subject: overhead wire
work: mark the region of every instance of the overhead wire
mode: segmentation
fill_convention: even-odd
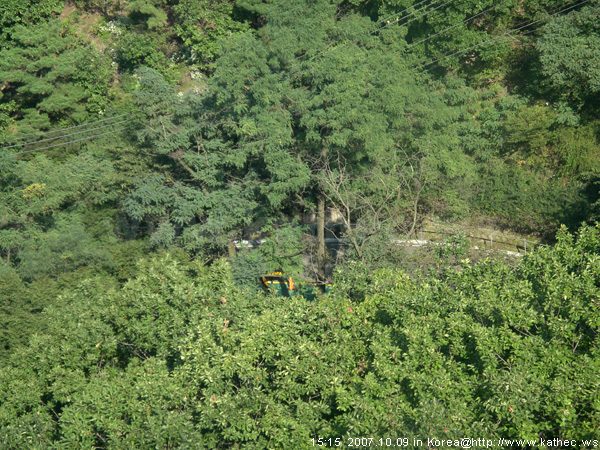
[[[471,50],[479,47],[499,40],[505,37],[510,36],[516,32],[521,30],[541,21],[547,18],[543,18],[528,23],[524,25],[513,28],[499,36],[487,40],[474,45],[443,56],[439,58],[424,64],[422,63],[415,64],[413,67],[421,66],[426,67],[432,65],[456,55],[461,55]],[[590,0],[584,0],[576,4],[552,13],[550,15],[554,16],[579,6],[588,2]],[[431,70],[440,66],[438,65],[424,70]],[[527,34],[543,27],[543,26],[526,33]]]
[[[406,26],[411,23],[421,18],[426,16],[431,13],[451,3],[454,0],[450,0],[430,10],[425,13],[413,18],[409,21],[402,24],[399,26]],[[429,5],[430,7],[433,3]],[[390,25],[392,24],[387,24]]]
[[[97,138],[98,137],[116,133],[117,132],[127,129],[129,127],[122,127],[115,130],[111,130],[111,131],[75,140],[63,143],[56,144],[49,146],[38,148],[16,153],[13,155],[21,155],[43,150],[51,149],[56,147],[69,145],[75,143]]]
[[[17,144],[15,144],[3,147],[3,149],[6,149],[18,147],[23,147],[38,144],[44,142],[54,141],[55,140],[90,132],[106,128],[131,121],[133,119],[127,119],[125,120],[118,121],[110,124],[98,127],[87,129],[73,133],[62,135],[57,136],[36,141],[28,142]]]
[[[133,114],[138,114],[137,110],[132,112],[130,112],[95,121],[89,122],[75,126],[69,127],[43,132],[24,135],[14,138],[9,138],[5,140],[9,142],[12,141],[16,141],[26,139],[32,137],[40,137],[45,135],[64,131],[81,128],[93,124],[100,123],[112,120],[118,118],[127,116]]]
[[[425,8],[437,3],[442,0],[435,0],[435,1],[425,6],[402,18],[386,24],[368,33],[369,36],[374,34],[377,32],[399,23],[399,20],[403,20],[411,16]],[[399,27],[403,27],[423,17],[424,17],[446,5],[450,4],[453,0],[449,0],[444,3],[414,18],[407,22],[398,25]],[[337,50],[343,47],[349,43],[349,40],[340,45],[336,47],[329,49],[330,46],[340,41],[337,41],[332,44],[328,44],[328,46],[323,50],[311,57],[308,61],[311,61],[319,56],[323,56],[335,50]],[[298,72],[299,70],[296,71],[292,73]]]
[[[394,53],[395,54],[400,52],[400,51],[404,51],[438,36],[459,26],[466,23],[471,20],[478,17],[491,10],[499,7],[504,5],[511,0],[506,0],[500,4],[497,4],[486,9],[452,26],[446,28],[436,33],[418,41],[410,44],[404,49],[399,51]]]
[[[388,21],[393,18],[397,19],[393,22],[395,23],[401,20],[400,16],[410,9],[420,5],[431,0],[423,0],[418,3],[407,8],[398,13],[389,16],[383,19],[378,20],[377,23],[387,23],[384,27],[379,28],[370,32],[369,35],[371,35],[384,28],[390,25]],[[328,44],[324,47],[315,55],[311,59],[317,56],[332,46],[342,41],[339,39]],[[302,59],[309,55],[305,53],[296,57],[297,60]],[[418,11],[414,11],[407,16],[403,17],[402,16],[402,20],[411,16]],[[442,0],[436,0],[426,7],[428,6]]]
[[[415,15],[415,14],[420,12],[424,9],[432,6],[442,0],[436,0],[428,4],[415,10],[410,14],[406,16],[401,18],[397,18],[396,21],[390,21],[390,17],[383,19],[386,24],[370,33],[370,34],[374,34],[376,32],[386,28],[390,26],[400,22],[400,20],[403,20]],[[417,19],[434,11],[440,7],[439,6],[431,10],[426,13],[400,25],[400,26],[404,26],[409,23]],[[414,6],[418,6],[420,4]]]
[[[424,67],[432,65],[443,60],[496,41],[541,21],[545,19],[539,19],[513,29],[499,36],[477,44],[443,56],[442,57],[424,64]],[[71,127],[39,133],[22,136],[8,140],[16,141],[32,137],[40,137],[46,135],[89,126],[90,125],[100,123],[135,114],[137,117],[138,112],[130,112],[115,116]],[[128,119],[103,126],[64,135],[47,138],[37,141],[21,144],[14,144],[3,148],[21,147],[54,140],[90,132],[120,124],[129,121]],[[70,141],[16,153],[14,155],[20,155],[67,145],[92,139],[121,131],[128,127],[123,127],[118,129],[107,132]],[[486,9],[456,24],[408,46],[407,48],[411,48],[465,23],[489,11],[505,4],[508,0],[504,2]],[[369,35],[373,34],[411,16],[420,11],[442,0],[435,0],[401,19],[397,18],[393,23],[388,23],[370,32]],[[404,26],[427,15],[452,2],[452,0],[448,1],[405,23],[398,26]],[[586,3],[590,0],[585,0],[576,4],[552,13],[552,15],[556,15]],[[383,20],[386,21],[428,1],[422,0],[422,1],[406,9]],[[326,50],[331,44],[324,48],[326,49],[310,58],[311,60],[321,55],[324,55],[333,50]],[[538,29],[527,31],[526,35]],[[430,70],[439,66],[435,66],[425,70]],[[418,62],[414,67],[423,64]],[[344,44],[334,49],[340,48],[348,43]],[[301,55],[298,59],[307,55]]]
[[[423,0],[418,3],[414,5],[412,5],[406,8],[402,11],[398,13],[393,14],[383,19],[377,21],[380,22],[386,22],[391,19],[395,17],[397,18],[401,15],[405,13],[407,11],[412,8],[414,8],[430,0]],[[410,17],[410,14],[409,16],[406,17]]]
[[[498,40],[515,32],[539,22],[544,19],[540,19],[528,23],[520,27],[514,28],[500,36],[461,50],[425,64],[425,66],[431,65],[460,53],[465,52],[478,47]],[[465,19],[459,23],[444,29],[415,43],[410,44],[407,48],[411,48],[465,23],[484,14],[489,11],[505,5],[510,0],[505,0],[504,2],[490,7]],[[427,15],[452,2],[452,0],[450,0],[436,7],[419,16],[415,17],[410,21],[398,26],[404,26],[411,22]],[[393,22],[396,23],[409,17],[427,7],[429,7],[442,0],[436,0],[404,17]],[[559,11],[555,11],[550,14],[555,15],[574,8],[589,1],[585,0]],[[324,55],[333,50],[327,50],[330,46],[340,41],[336,41],[329,44],[320,52],[309,59],[311,60],[321,55]],[[399,15],[410,9],[420,5],[428,0],[422,0],[421,2],[387,18],[379,21],[381,22]],[[371,35],[393,24],[394,23],[388,23],[368,33]],[[300,59],[306,56],[305,54],[295,58]],[[336,48],[340,48],[347,44],[347,42]],[[291,73],[293,74],[300,71],[298,70]],[[524,34],[527,34],[536,30],[533,30]],[[416,67],[422,63],[413,66]],[[394,54],[400,53],[396,51]],[[405,51],[406,49],[400,50]]]
[[[83,128],[95,124],[101,123],[134,114],[137,116],[139,112],[130,112],[74,126],[43,132],[30,134],[8,139],[7,142],[13,142],[31,138],[41,137],[75,129]],[[436,0],[413,11],[407,15],[402,17],[398,17],[410,9],[421,5],[430,0],[423,0],[418,3],[407,8],[400,12],[378,21],[379,22],[388,22],[384,25],[370,32],[369,35],[372,35],[379,31],[408,18],[423,10],[437,3],[442,0]],[[2,148],[5,149],[28,146],[73,136],[90,132],[127,122],[129,119],[116,122],[100,127],[96,127],[64,135],[54,136],[31,142],[16,144],[12,144]],[[23,152],[15,153],[17,155],[57,147],[63,145],[68,145],[74,142],[79,142],[96,137],[93,136],[58,144],[43,147]],[[404,26],[435,11],[444,6],[452,2],[454,0],[448,0],[447,2],[420,15],[407,22],[399,26]],[[348,43],[345,43],[331,50],[327,50],[334,42],[326,47],[311,58],[311,60],[321,55],[324,55],[333,50],[342,47]],[[391,24],[387,21],[396,16],[396,20]],[[301,60],[307,54],[296,57]],[[101,136],[109,133],[102,133],[95,136]]]
[[[138,116],[138,112],[130,112],[70,127],[29,134],[7,139],[4,141],[11,142],[16,142],[31,138],[37,138],[47,136],[52,136],[39,140],[9,145],[2,148],[2,150],[13,148],[30,146],[45,142],[49,142],[103,129],[124,123],[129,121],[129,119],[114,122],[104,126],[85,129],[74,133],[62,134],[55,136],[51,135],[77,129],[88,127],[92,125],[105,122],[135,114],[134,118]],[[128,127],[122,127],[107,132],[55,144],[15,153],[13,155],[21,155],[68,145],[75,143],[89,140],[121,131],[125,130]],[[422,0],[422,1],[390,17],[398,16],[409,10],[424,3],[429,0]],[[425,8],[434,4],[442,0],[435,0],[435,1],[421,8],[402,18],[403,20],[411,16]],[[389,23],[369,33],[371,35],[378,31],[387,27]],[[317,56],[321,53],[325,54],[327,47],[325,47],[325,53],[322,51],[311,59]],[[307,55],[302,55],[296,59],[300,59]],[[428,15],[430,11],[422,15]],[[396,22],[402,19],[397,18]]]

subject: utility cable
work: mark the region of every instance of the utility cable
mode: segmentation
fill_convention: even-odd
[[[450,54],[426,64],[424,66],[428,66],[440,61],[448,58],[454,56],[459,53],[462,55],[470,50],[481,46],[501,39],[505,37],[511,36],[512,33],[528,27],[545,19],[539,19],[529,23],[513,29],[495,38],[493,38],[465,49]],[[563,12],[567,11],[587,2],[589,0],[585,0],[581,2],[572,6],[551,14],[552,15],[556,15]],[[542,26],[530,31],[522,34],[526,35],[544,27],[546,25],[542,25]],[[437,65],[425,70],[431,70],[441,66]]]
[[[423,65],[424,67],[429,66],[446,59],[459,54],[463,54],[471,50],[479,47],[496,41],[512,34],[520,30],[528,27],[545,19],[546,18],[542,18],[513,29],[499,36],[480,43],[474,45],[464,49],[461,49],[453,53],[444,56]],[[590,0],[585,0],[583,1],[554,13],[552,15],[557,15],[564,12],[586,3]],[[430,67],[430,68],[425,70],[431,70],[439,66]],[[415,67],[421,65],[421,63],[412,66]]]
[[[417,12],[415,11],[407,16],[400,18],[400,16],[410,9],[414,7],[418,6],[425,2],[430,0],[423,0],[415,5],[414,5],[404,9],[403,11],[394,14],[383,19],[376,21],[379,23],[386,23],[386,25],[370,32],[369,35],[371,35],[384,28],[385,28],[391,24],[385,22],[387,22],[394,17],[397,19],[393,22],[395,23],[400,20],[404,20]],[[315,55],[311,59],[326,51],[332,46],[340,42],[340,40],[337,40],[328,44],[324,47]],[[308,56],[306,52],[303,54],[298,56],[294,59],[300,60]],[[432,6],[430,5],[436,3],[441,0],[437,0],[426,6]]]
[[[421,11],[425,8],[429,7],[442,0],[436,0],[431,3],[414,11],[405,17],[399,18],[399,13],[379,21],[380,22],[388,22],[383,25],[368,33],[368,37],[380,31],[398,23],[402,20],[406,19]],[[340,42],[340,39],[329,44],[317,53],[311,57],[310,57],[308,61],[312,61],[319,56],[323,56],[333,51],[343,47],[349,43],[349,40],[336,47],[331,48],[331,46]],[[447,5],[455,0],[448,0],[447,2],[432,9],[414,18],[409,21],[398,25],[401,26],[406,26],[414,21],[426,16],[442,7]],[[300,60],[308,55],[305,54],[295,58]],[[389,19],[394,17],[398,17],[392,23],[387,19]],[[414,6],[417,6],[424,2],[422,1]],[[407,10],[411,8],[406,8],[403,12]],[[298,72],[298,70],[292,73]]]
[[[410,14],[402,18],[398,18],[394,21],[390,21],[389,18],[384,19],[385,25],[384,25],[369,34],[373,34],[376,32],[386,28],[390,26],[400,22],[400,20],[403,20],[415,15],[415,14],[420,12],[424,9],[432,6],[442,0],[434,0],[433,2],[420,8],[415,10]],[[417,17],[412,19],[412,20],[399,25],[400,26],[404,26],[411,22],[432,12],[444,5],[441,5]]]
[[[430,10],[425,13],[413,18],[413,19],[398,26],[406,26],[411,23],[421,18],[426,16],[431,13],[447,5],[453,1],[454,0],[450,0]],[[433,3],[427,6],[430,6],[437,2]],[[391,24],[387,24],[388,26],[393,24],[389,23]],[[384,28],[386,27],[381,27]]]
[[[414,8],[429,0],[423,0],[418,3],[414,5],[412,5],[408,7],[402,11],[398,13],[396,13],[378,21],[379,22],[386,22],[391,19],[395,17],[396,17],[398,22],[398,18],[407,11],[412,8]],[[415,13],[414,12],[409,15],[403,18],[411,17],[409,16]],[[428,5],[431,6],[431,5],[432,4]]]
[[[405,48],[394,53],[395,54],[399,53],[420,44],[441,34],[445,32],[455,28],[485,13],[492,9],[495,9],[506,4],[510,0],[505,0],[503,3],[490,7],[483,11],[464,20],[463,21],[452,26],[444,29],[415,43],[412,43]],[[514,26],[518,27],[526,23],[528,21],[524,21]],[[556,8],[550,15],[554,14],[561,8]]]
[[[499,36],[447,55],[425,64],[424,66],[429,66],[443,60],[459,54],[463,54],[468,51],[498,40],[541,21],[545,19],[539,19],[513,29]],[[4,149],[27,146],[42,142],[50,141],[98,130],[120,124],[129,121],[129,119],[107,125],[60,136],[45,139],[31,143],[17,144],[5,147]],[[56,144],[26,151],[17,153],[14,155],[20,155],[42,150],[44,150],[92,139],[125,130],[128,127],[122,127],[115,130],[63,143]],[[41,136],[49,134],[88,126],[92,124],[99,123],[134,114],[134,112],[130,112],[80,125],[42,133],[22,136],[11,140],[21,140],[33,136]],[[433,38],[489,11],[505,4],[508,0],[501,4],[490,7],[466,19],[460,23],[456,24],[408,46],[410,48]],[[421,15],[414,18],[410,21],[398,26],[404,26],[413,21],[425,16],[450,3],[453,0],[448,0],[447,2]],[[583,1],[554,13],[551,15],[556,15],[574,8],[588,2],[589,0]],[[405,17],[402,20],[407,18],[419,11],[440,1],[436,0]],[[393,24],[386,23],[385,25],[369,33],[371,35]],[[315,58],[321,54],[325,55],[329,51],[325,51],[311,57],[311,60]],[[540,27],[525,33],[528,34],[537,31]],[[427,0],[423,0],[414,7],[421,4]],[[336,48],[336,49],[346,45],[346,43]],[[400,22],[398,18],[394,23]],[[402,13],[410,9],[406,8]],[[430,70],[438,66],[427,69]],[[299,59],[306,55],[302,55]]]
[[[50,146],[43,147],[25,151],[16,153],[13,155],[21,155],[30,153],[42,150],[45,150],[61,146],[64,146],[83,141],[97,138],[98,137],[111,134],[127,129],[129,127],[122,127],[115,130],[111,130],[111,131],[75,140],[64,143],[55,144]]]
[[[505,0],[503,3],[492,6],[466,19],[461,22],[454,25],[446,28],[417,42],[412,43],[402,50],[400,51],[404,51],[429,40],[441,34],[451,30],[461,25],[466,23],[471,20],[478,17],[491,10],[499,7],[504,5],[511,0]],[[393,54],[399,53],[398,51]]]
[[[129,118],[129,119],[119,121],[106,125],[89,129],[84,130],[73,133],[58,136],[44,139],[36,141],[17,144],[10,145],[3,148],[3,149],[7,149],[17,147],[22,147],[41,143],[72,136],[90,132],[120,124],[128,122],[133,119]]]
[[[406,26],[414,21],[426,16],[442,7],[447,5],[455,0],[449,0],[444,3],[414,18],[407,22],[397,25],[401,27]],[[319,56],[323,56],[348,44],[348,41],[339,46],[319,53],[310,58],[309,61],[311,61]],[[371,35],[388,27],[397,23],[399,21],[398,20],[386,24],[369,33]],[[426,6],[430,6],[442,0],[437,0]],[[406,17],[404,18],[410,17],[410,15]]]
[[[9,138],[8,141],[16,141],[26,139],[32,137],[40,137],[48,134],[55,133],[88,126],[89,125],[104,122],[136,113],[135,111],[126,113],[99,120],[85,123],[80,125],[55,130],[51,130],[46,132],[36,133],[25,135],[15,138]]]

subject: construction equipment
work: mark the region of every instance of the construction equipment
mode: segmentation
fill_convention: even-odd
[[[316,300],[318,294],[330,294],[332,291],[332,284],[319,282],[314,282],[296,283],[291,276],[287,277],[280,271],[264,274],[260,279],[261,286],[265,292],[274,292],[277,297],[292,297],[301,296],[310,301]]]

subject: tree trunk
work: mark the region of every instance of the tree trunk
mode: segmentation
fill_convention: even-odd
[[[229,258],[235,258],[237,253],[236,250],[235,244],[233,240],[229,240],[231,241],[228,241],[228,254]]]
[[[326,273],[326,258],[325,235],[325,204],[326,200],[325,195],[325,186],[321,185],[320,188],[321,192],[318,194],[317,217],[317,266],[318,277],[320,281],[325,281]],[[323,144],[320,154],[322,166],[324,167],[327,156],[327,148]]]
[[[415,232],[417,223],[418,215],[418,207],[420,194],[420,190],[416,195],[416,197],[413,201],[413,217],[410,232],[408,233],[411,237],[414,233],[416,238],[416,234]]]
[[[317,218],[317,265],[318,277],[320,281],[325,281],[326,252],[325,243],[325,197],[321,192],[318,199]]]

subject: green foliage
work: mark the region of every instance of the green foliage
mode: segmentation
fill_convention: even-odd
[[[166,3],[165,0],[134,0],[127,5],[127,10],[130,11],[132,16],[141,16],[145,24],[148,29],[162,28],[165,27],[167,20],[167,14],[161,7]]]
[[[527,106],[523,105],[513,113],[508,115],[504,122],[504,134],[506,137],[505,141],[511,147],[519,149],[524,158],[532,162],[536,161],[536,157],[545,152],[548,153],[547,148],[552,138],[552,128],[555,124],[557,120],[556,113],[546,105],[539,105]]]
[[[490,1],[476,2],[468,0],[453,3],[441,14],[425,14],[416,7],[408,11],[416,10],[414,16],[410,19],[412,23],[407,34],[407,41],[414,44],[414,52],[422,57],[423,62],[433,61],[444,57],[448,54],[455,53],[457,49],[468,48],[488,39],[493,32],[502,27],[501,20],[510,6],[493,10],[483,16],[479,16],[479,20],[461,23],[468,18],[492,6],[494,2]],[[500,56],[506,53],[505,43],[501,41],[492,48],[486,47],[478,48],[461,58],[460,55],[439,62],[443,65],[452,68],[456,65],[458,69],[468,71],[470,66],[476,61],[486,61],[488,68],[496,66]],[[455,24],[461,24],[454,28],[451,33],[443,33],[435,37],[427,44],[419,44],[423,40]],[[406,2],[394,2],[397,9],[403,9]],[[469,64],[461,65],[456,63],[465,58],[470,58]],[[408,18],[400,22],[403,23],[409,22]],[[383,12],[385,16],[390,13]]]
[[[18,25],[33,26],[50,18],[55,16],[63,10],[64,0],[3,0],[0,4],[0,48],[7,48],[11,46],[12,35]]]
[[[61,164],[52,161],[42,155],[31,161],[15,161],[10,155],[0,159],[3,169],[0,178],[0,193],[2,217],[0,221],[0,254],[8,263],[21,264],[21,274],[29,279],[45,274],[55,275],[80,266],[107,262],[107,256],[94,248],[99,244],[83,227],[79,214],[86,214],[86,208],[113,202],[118,194],[114,189],[115,174],[109,162],[96,159],[87,154],[81,154]]]
[[[118,194],[113,190],[112,183],[115,177],[111,162],[94,157],[88,153],[82,153],[66,160],[64,163],[54,162],[43,155],[38,156],[31,162],[20,161],[15,170],[23,188],[19,194],[30,214],[41,215],[57,212],[78,201],[84,201],[97,205],[101,205],[116,199]]]
[[[467,238],[464,234],[458,234],[448,238],[441,243],[436,246],[436,252],[439,258],[444,259],[451,257],[459,258],[465,256],[468,252],[470,247],[470,243]]]
[[[0,340],[1,344],[0,348],[0,364],[4,359],[17,346],[25,343],[29,335],[36,331],[32,314],[35,307],[27,298],[27,291],[26,287],[14,269],[1,263],[0,268]]]
[[[543,233],[546,226],[546,233],[551,234],[554,227],[549,224],[568,223],[569,226],[577,226],[583,218],[580,213],[584,210],[584,203],[576,183],[560,185],[545,177],[532,173],[517,165],[502,164],[497,161],[490,161],[487,167],[483,169],[480,182],[474,198],[477,206],[486,213],[494,216],[507,226],[526,233],[534,232]]]
[[[92,238],[77,220],[68,221],[64,219],[59,221],[51,230],[45,233],[40,233],[25,242],[19,256],[20,260],[19,273],[26,279],[31,279],[46,275],[56,275],[70,271],[82,266],[92,266],[101,267],[109,264],[109,258],[106,252],[99,249]]]
[[[343,251],[343,256],[340,262],[342,275],[346,272],[346,262],[352,263],[360,261],[362,266],[368,267],[368,271],[379,269],[384,267],[397,266],[401,265],[406,255],[404,249],[400,246],[389,244],[399,236],[396,229],[397,223],[391,222],[382,224],[379,228],[374,227],[372,223],[369,223],[369,219],[374,219],[365,214],[356,225],[353,231],[353,238],[356,239],[358,246],[348,245]],[[350,273],[353,269],[349,268]],[[357,251],[357,246],[360,251]]]
[[[234,2],[227,0],[214,1],[206,0],[197,1],[193,0],[181,0],[173,8],[175,16],[175,32],[183,43],[184,47],[189,53],[190,62],[194,63],[198,60],[205,64],[213,62],[221,53],[220,39],[229,38],[234,34],[245,31],[247,26],[234,20],[233,14]]]
[[[352,259],[348,259],[334,268],[334,283],[336,296],[349,299],[355,303],[360,303],[364,302],[378,292],[385,291],[390,280],[393,282],[396,277],[405,281],[406,277],[404,272],[390,270],[390,265],[380,264],[378,267],[370,261]]]
[[[441,61],[443,67],[424,73],[417,65],[498,36],[519,25],[540,19],[564,5],[556,0],[498,3],[457,0],[402,27],[376,22],[399,11],[416,12],[417,1],[262,0],[75,2],[79,23],[45,22],[62,10],[63,1],[5,1],[0,4],[0,137],[4,143],[23,134],[85,122],[106,111],[130,110],[131,98],[146,113],[132,140],[123,135],[93,142],[73,156],[73,148],[18,157],[5,151],[0,154],[0,440],[5,448],[311,448],[311,438],[415,436],[419,438],[591,438],[600,429],[598,368],[599,227],[582,227],[577,237],[560,230],[554,248],[537,248],[512,268],[499,261],[469,262],[466,239],[457,236],[437,248],[416,253],[389,245],[400,227],[410,229],[427,213],[462,219],[475,212],[513,229],[552,236],[561,222],[573,228],[582,220],[600,216],[597,141],[597,3],[556,18],[541,33],[499,41]],[[297,298],[273,298],[248,289],[263,272],[279,269],[293,276],[300,274],[306,254],[300,226],[279,220],[326,204],[341,209],[348,223],[347,238],[355,241],[335,270],[336,294],[310,303]],[[229,262],[217,258],[249,227],[265,225],[266,240],[258,250],[240,252]],[[129,11],[118,32],[90,38],[101,8],[106,18]],[[492,6],[492,10],[445,33],[436,33]],[[194,82],[197,66],[210,73],[206,87]],[[183,61],[195,62],[191,83]],[[105,57],[93,48],[107,47]]]
[[[588,172],[581,175],[581,180],[584,187],[582,190],[587,200],[587,204],[589,205],[589,211],[586,211],[588,220],[593,221],[600,221],[600,173],[596,172]]]
[[[531,166],[537,168],[551,169],[556,173],[563,176],[572,176],[595,168],[598,163],[595,149],[597,144],[596,131],[597,125],[593,122],[586,125],[571,126],[559,125],[562,121],[560,107],[552,108],[547,101],[545,105],[521,106],[516,110],[507,114],[503,122],[503,132],[505,136],[506,149],[514,152],[511,156],[519,162],[525,162]]]
[[[122,34],[119,38],[117,44],[118,64],[123,68],[127,70],[133,70],[143,65],[156,68],[163,68],[166,63],[166,59],[163,53],[157,50],[158,43],[156,38],[152,35],[144,34],[132,31],[129,31]]]
[[[231,264],[232,276],[236,283],[236,285],[247,288],[251,291],[257,291],[260,289],[259,278],[270,271],[268,265],[264,262],[262,254],[258,250],[242,249],[237,251],[236,256],[231,259]]]
[[[208,142],[204,140],[203,133],[215,136],[201,115],[199,118],[198,99],[192,92],[182,98],[156,73],[148,70],[140,70],[141,90],[136,93],[141,106],[147,108],[149,126],[138,133],[138,139],[145,145],[156,146],[159,154],[169,156],[173,164],[168,169],[169,176],[149,175],[138,181],[134,190],[125,202],[125,210],[132,217],[140,220],[145,218],[163,224],[159,230],[161,237],[156,237],[161,242],[168,243],[173,240],[173,228],[180,228],[176,235],[179,244],[193,252],[201,248],[223,249],[236,234],[241,225],[248,225],[259,213],[260,189],[267,189],[267,183],[260,184],[255,172],[245,170],[245,157],[238,148],[226,146],[217,138]],[[173,113],[168,117],[161,116],[168,111]],[[254,148],[257,156],[259,148]],[[197,152],[187,151],[196,148]]]
[[[61,446],[100,445],[121,448],[140,448],[177,446],[181,443],[202,442],[201,433],[193,429],[188,405],[192,398],[183,378],[173,379],[172,363],[177,361],[184,332],[207,305],[221,304],[218,298],[228,294],[231,282],[226,279],[226,265],[219,261],[210,269],[193,264],[181,265],[174,257],[167,257],[140,263],[136,278],[121,289],[111,278],[96,277],[81,283],[61,296],[57,304],[47,307],[43,314],[45,330],[32,337],[29,347],[20,350],[0,369],[0,424],[3,445],[9,448],[40,445],[48,446],[52,443]],[[52,420],[57,415],[63,418],[59,421]]]
[[[0,140],[4,140],[8,135],[7,131],[14,126],[15,122],[14,118],[14,114],[17,110],[16,102],[13,100],[8,102],[0,104]]]
[[[598,124],[591,124],[585,127],[569,128],[561,128],[557,133],[557,172],[564,176],[571,176],[591,171],[597,170],[600,166],[600,156],[597,151],[598,147]]]
[[[432,156],[431,177],[445,171],[450,179],[464,178],[473,171],[465,157],[461,158],[454,136],[446,136],[448,124],[456,114],[445,104],[443,86],[430,83],[404,60],[390,57],[398,47],[390,39],[372,35],[369,22],[360,16],[349,14],[337,23],[335,5],[327,0],[314,3],[296,3],[292,9],[277,4],[270,9],[264,33],[233,36],[227,43],[209,85],[209,92],[202,100],[195,95],[176,96],[174,90],[148,71],[140,72],[142,88],[137,95],[150,123],[137,134],[140,140],[172,158],[179,165],[166,178],[152,177],[142,180],[126,204],[127,212],[137,219],[154,217],[160,222],[160,242],[172,242],[178,233],[177,226],[182,226],[182,241],[192,242],[204,230],[192,221],[209,222],[228,214],[231,228],[256,218],[259,214],[322,202],[326,190],[321,176],[327,168],[336,171],[344,160],[354,180],[367,177],[374,166],[380,168],[389,186],[398,185],[405,174],[388,167],[390,157],[401,147],[409,158],[430,147]],[[340,38],[358,42],[323,58],[317,53],[332,40]],[[381,208],[393,193],[376,184],[368,193]],[[215,201],[217,188],[230,207],[228,212],[220,212],[221,201]],[[365,192],[359,180],[355,186],[344,185],[355,192]],[[304,61],[290,55],[316,55]],[[329,202],[340,204],[341,199],[330,197]],[[427,114],[427,110],[436,110],[436,115]]]
[[[577,237],[561,230],[556,247],[539,248],[513,268],[489,259],[473,266],[466,261],[459,270],[449,268],[439,277],[412,280],[396,268],[372,270],[358,267],[338,278],[341,284],[337,295],[314,302],[257,295],[235,288],[228,265],[219,259],[210,268],[166,255],[140,262],[135,278],[121,287],[107,277],[94,277],[63,293],[57,304],[44,310],[47,329],[31,338],[28,346],[17,350],[0,372],[0,431],[7,447],[44,445],[154,448],[192,445],[202,448],[309,448],[313,437],[331,438],[409,436],[425,439],[457,439],[474,434],[493,439],[593,439],[599,426],[598,335],[600,312],[598,307],[600,227],[582,227]],[[353,301],[344,297],[356,283],[366,279]]]
[[[31,29],[21,26],[17,26],[13,34],[14,45],[9,49],[3,51],[0,61],[0,84],[3,84],[2,97],[7,101],[14,101],[18,107],[16,114],[21,131],[25,133],[46,129],[57,123],[79,123],[89,118],[89,112],[98,112],[105,105],[110,74],[107,68],[107,61],[91,47],[78,43],[76,37],[66,33],[59,21],[55,20]]]
[[[120,0],[73,0],[73,2],[77,7],[79,9],[89,11],[102,11],[105,16],[112,12],[121,12],[123,7],[125,3]]]
[[[269,10],[275,2],[272,0],[241,0],[236,2],[236,6],[252,13],[264,16]]]
[[[303,239],[303,228],[294,222],[282,224],[268,224],[261,229],[262,233],[267,235],[262,241],[258,249],[254,250],[242,248],[231,261],[233,277],[238,285],[255,289],[259,287],[258,278],[268,272],[281,271],[286,276],[291,276],[295,279],[304,272],[303,263],[303,255],[306,251]]]
[[[304,228],[294,222],[280,225],[272,224],[262,228],[262,233],[268,233],[268,238],[263,242],[258,250],[261,255],[263,260],[269,271],[273,271],[280,270],[287,275],[294,276],[298,276],[303,270],[302,256],[305,250],[305,246],[302,239]]]
[[[597,20],[600,7],[594,4],[555,19],[552,23],[547,25],[537,47],[543,71],[552,85],[558,89],[564,99],[577,108],[581,108],[585,105],[595,109],[600,91],[600,40],[599,34],[600,28]]]

